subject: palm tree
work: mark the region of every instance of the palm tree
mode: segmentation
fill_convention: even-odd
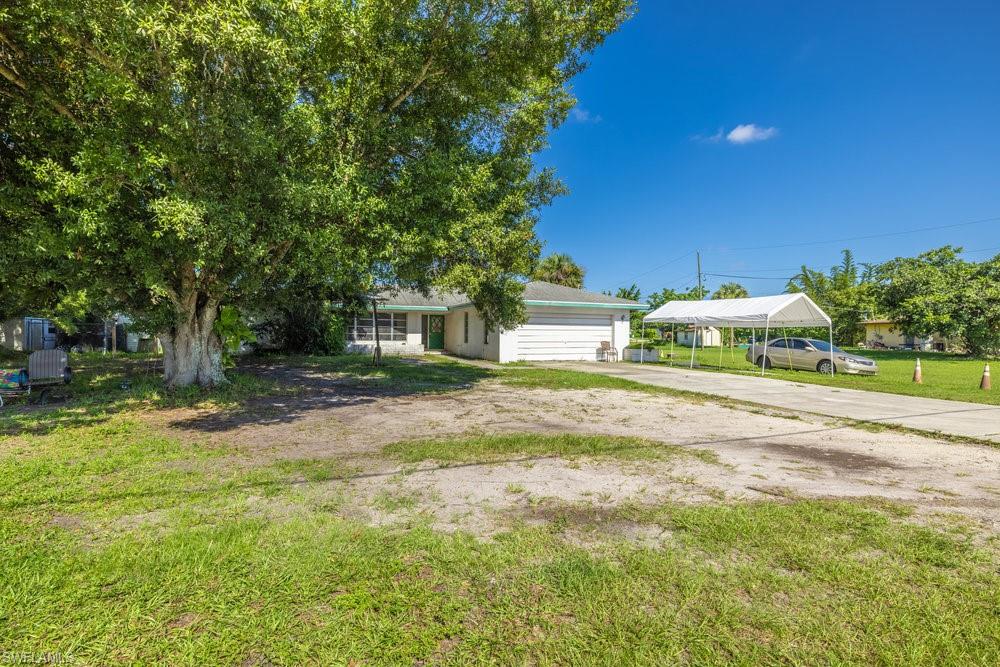
[[[557,284],[575,288],[582,288],[585,273],[585,269],[574,262],[568,254],[562,253],[553,253],[540,261],[532,275],[533,279]]]
[[[831,268],[829,274],[803,266],[800,271],[788,281],[785,292],[804,292],[834,319],[834,332],[840,342],[847,344],[853,344],[863,337],[864,328],[860,321],[875,308],[875,300],[872,267],[866,264],[858,265],[849,249],[844,249],[840,264]]]
[[[712,296],[712,299],[728,299],[745,298],[749,297],[749,293],[745,287],[738,283],[734,282],[729,282],[721,285]]]
[[[614,294],[615,297],[637,301],[641,300],[641,292],[637,285],[634,283],[629,287],[620,287]]]

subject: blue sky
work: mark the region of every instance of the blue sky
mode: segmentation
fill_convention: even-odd
[[[571,191],[542,212],[537,231],[546,244],[543,253],[567,252],[588,270],[585,287],[599,291],[637,282],[645,295],[666,286],[679,289],[695,283],[695,249],[702,252],[703,272],[761,277],[739,280],[756,296],[784,291],[784,281],[801,264],[825,268],[837,263],[841,248],[852,247],[859,261],[878,261],[951,243],[973,250],[996,248],[966,255],[981,260],[1000,250],[1000,5],[986,3],[718,3],[639,0],[639,13],[592,55],[589,68],[572,82],[579,103],[567,122],[552,134],[549,148],[538,156],[538,166],[553,166]],[[854,241],[814,243],[987,219],[991,222]],[[708,276],[709,288],[731,279]],[[791,244],[802,245],[754,250],[740,249]]]

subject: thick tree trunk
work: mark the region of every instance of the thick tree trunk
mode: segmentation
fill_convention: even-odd
[[[213,329],[218,313],[218,300],[196,292],[176,302],[176,323],[161,335],[164,352],[164,377],[168,389],[196,384],[202,387],[214,387],[226,382],[222,364],[222,342]]]

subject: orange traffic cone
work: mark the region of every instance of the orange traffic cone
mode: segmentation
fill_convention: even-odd
[[[919,358],[917,358],[913,376],[913,382],[918,384],[922,384],[922,373],[921,366]]]
[[[981,381],[980,388],[982,390],[991,390],[990,370],[988,362],[985,366]]]

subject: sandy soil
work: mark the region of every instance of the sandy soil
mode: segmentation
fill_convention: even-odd
[[[989,534],[1000,533],[1000,448],[952,443],[893,431],[869,432],[826,418],[764,410],[751,411],[674,398],[611,390],[562,391],[517,389],[494,382],[447,394],[388,396],[324,381],[322,377],[303,396],[258,402],[235,414],[175,410],[153,416],[172,433],[236,444],[253,462],[281,458],[339,458],[358,473],[315,486],[314,493],[347,496],[350,514],[379,525],[427,516],[439,528],[468,530],[485,537],[515,519],[532,520],[547,503],[579,503],[601,511],[625,502],[714,502],[743,499],[878,497],[915,505],[918,518],[957,513],[978,522]],[[506,463],[439,465],[429,462],[405,466],[381,453],[383,446],[399,440],[494,432],[582,433],[638,436],[717,453],[718,465],[682,455],[663,462],[617,462],[516,456]],[[657,538],[646,534],[626,536],[642,540]]]

